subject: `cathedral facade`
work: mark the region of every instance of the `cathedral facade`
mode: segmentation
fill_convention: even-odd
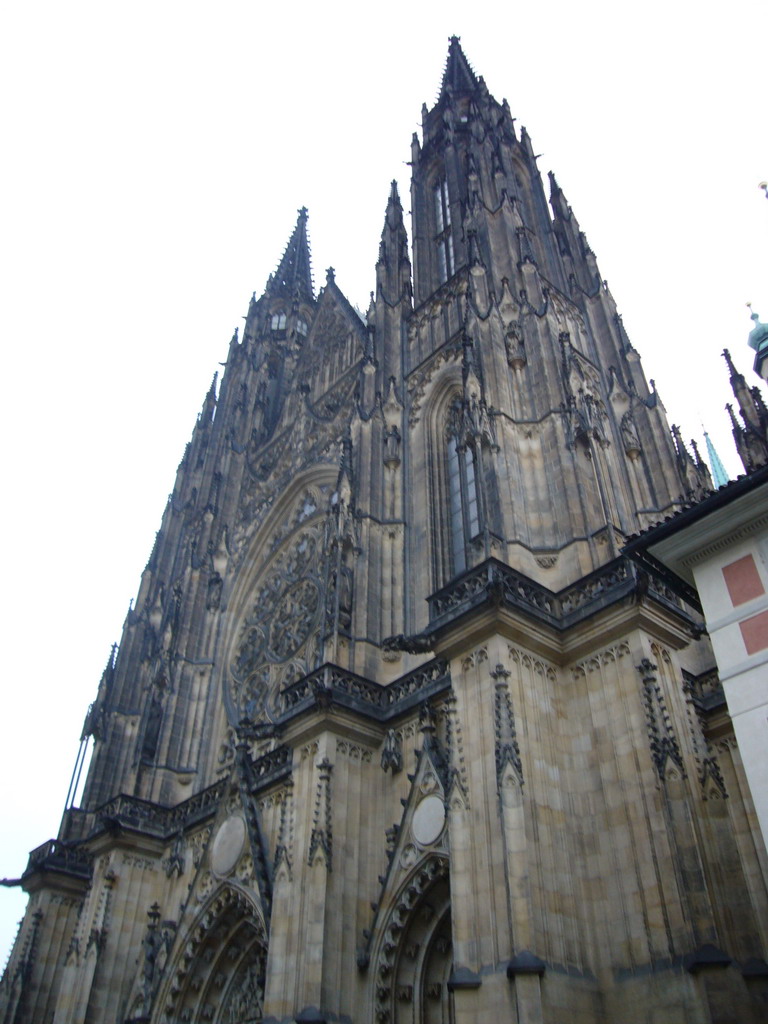
[[[242,336],[234,335],[221,381],[209,390],[183,458],[135,603],[85,721],[93,751],[80,805],[66,808],[58,836],[32,852],[22,880],[30,902],[0,987],[0,1021],[66,1024],[249,1024],[256,1021],[375,1024],[468,1024],[479,1021],[672,1024],[761,1020],[768,1011],[768,862],[708,643],[696,610],[620,553],[625,540],[712,488],[706,465],[669,426],[571,208],[553,176],[547,200],[529,137],[474,73],[454,37],[437,101],[412,142],[411,243],[395,184],[388,199],[370,307],[364,317],[351,306],[330,272],[318,295],[313,290],[305,210],[264,293],[250,303]]]

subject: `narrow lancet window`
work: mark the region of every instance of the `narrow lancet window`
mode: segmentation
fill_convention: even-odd
[[[451,231],[451,217],[447,181],[443,179],[434,187],[436,233],[435,240],[437,251],[439,276],[441,284],[452,277],[455,269],[453,243]]]
[[[452,569],[454,575],[463,572],[467,567],[467,545],[480,534],[480,517],[475,459],[475,454],[471,447],[460,447],[455,437],[451,437],[448,442],[447,453],[447,465]]]
[[[448,469],[450,512],[450,532],[452,547],[452,560],[454,574],[462,572],[466,566],[464,538],[463,515],[460,466],[456,440],[452,438],[448,445]]]
[[[479,533],[480,529],[475,468],[475,454],[468,446],[464,451],[465,474],[464,475],[466,504],[467,531],[469,539],[475,538]]]

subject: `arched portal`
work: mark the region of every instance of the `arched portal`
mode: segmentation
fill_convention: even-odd
[[[262,1021],[267,948],[264,924],[256,907],[244,892],[228,886],[214,895],[201,913],[178,954],[176,963],[169,973],[169,984],[161,993],[153,1020],[158,1024],[252,1024]]]
[[[402,890],[388,917],[375,967],[375,1019],[378,1024],[453,1024],[452,1000],[447,987],[452,965],[450,894],[447,861],[442,858],[432,858],[419,867]]]

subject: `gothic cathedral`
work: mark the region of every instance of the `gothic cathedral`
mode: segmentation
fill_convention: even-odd
[[[712,488],[705,464],[668,424],[578,222],[554,177],[546,198],[529,136],[490,94],[453,37],[438,99],[412,141],[411,243],[396,185],[388,196],[371,303],[364,317],[346,299],[331,271],[315,295],[304,209],[264,293],[250,302],[242,337],[233,336],[223,378],[209,390],[183,458],[135,602],[85,721],[93,752],[80,805],[66,807],[58,837],[33,850],[22,880],[30,904],[0,986],[1,1024],[249,1024],[253,1022],[674,1024],[765,1020],[768,1013],[768,865],[711,652],[696,610],[621,554],[624,541]]]

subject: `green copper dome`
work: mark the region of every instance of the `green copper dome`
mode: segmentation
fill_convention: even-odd
[[[768,325],[760,322],[758,312],[751,312],[751,319],[755,322],[755,326],[750,333],[748,339],[748,343],[754,350],[759,352],[768,346]]]

